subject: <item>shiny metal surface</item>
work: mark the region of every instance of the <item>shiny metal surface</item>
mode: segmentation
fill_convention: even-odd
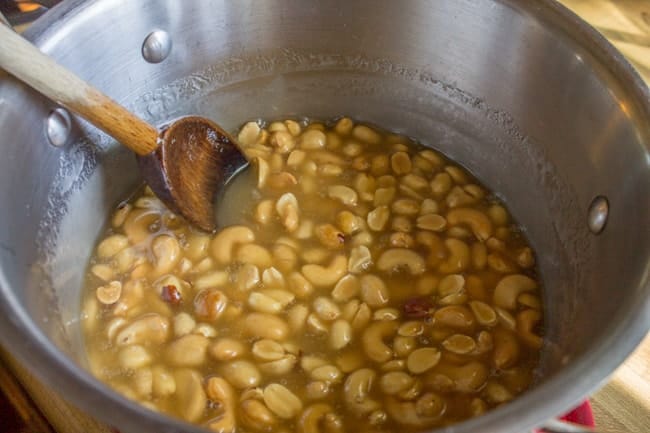
[[[142,46],[142,54],[145,60],[150,63],[160,63],[170,54],[172,47],[172,40],[168,33],[163,30],[156,30],[147,35]]]
[[[56,108],[50,112],[46,120],[46,128],[45,133],[48,140],[51,145],[59,147],[64,146],[69,140],[72,128],[72,120],[68,111],[63,108]]]
[[[2,11],[0,11],[0,23],[5,24],[3,25],[11,26],[11,24],[7,19],[2,13]]]
[[[587,224],[592,233],[597,234],[601,233],[605,228],[609,215],[609,203],[606,197],[598,196],[592,202],[589,207],[587,218]]]
[[[650,257],[650,98],[647,88],[623,58],[594,31],[553,0],[482,0],[311,2],[284,0],[257,2],[146,0],[123,2],[115,0],[69,0],[54,8],[26,32],[26,36],[69,68],[153,123],[190,113],[206,115],[232,131],[248,119],[303,115],[324,118],[345,114],[406,133],[460,161],[490,187],[501,194],[539,252],[538,262],[546,285],[547,343],[538,386],[514,401],[480,418],[440,430],[449,433],[519,433],[563,412],[599,386],[639,342],[650,326],[650,288],[648,280]],[[75,144],[60,149],[47,145],[42,121],[54,107],[16,82],[4,77],[0,82],[0,128],[4,144],[0,167],[0,300],[0,340],[36,374],[84,410],[126,432],[198,430],[183,423],[148,411],[114,394],[87,373],[79,329],[79,290],[87,257],[108,211],[139,182],[133,157],[81,121],[74,121]],[[140,54],[142,40],[154,29],[166,29],[175,45],[165,62],[150,65]],[[606,230],[594,237],[585,222],[585,211],[597,194],[609,197],[610,215]]]

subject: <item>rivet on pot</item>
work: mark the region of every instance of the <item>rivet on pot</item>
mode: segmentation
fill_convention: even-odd
[[[49,141],[53,146],[60,147],[66,144],[70,135],[72,124],[69,112],[63,108],[57,108],[51,111],[46,120],[46,135]]]
[[[603,196],[597,196],[592,201],[589,208],[587,221],[590,231],[594,234],[599,234],[605,227],[608,219],[609,205],[607,198]]]
[[[150,63],[159,63],[166,59],[171,51],[172,47],[172,42],[171,38],[167,32],[162,30],[156,30],[148,34],[143,43],[142,48],[142,55],[145,60]]]

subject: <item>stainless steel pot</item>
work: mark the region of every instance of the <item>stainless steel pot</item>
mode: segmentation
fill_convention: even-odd
[[[547,342],[537,386],[513,402],[479,418],[439,431],[496,433],[523,432],[564,411],[598,387],[638,343],[650,326],[650,105],[648,89],[619,53],[583,22],[552,0],[329,1],[273,0],[269,1],[69,0],[54,8],[27,31],[26,36],[63,64],[154,123],[189,112],[208,115],[232,130],[247,119],[303,115],[324,118],[345,114],[412,135],[462,163],[503,197],[535,246],[545,285]],[[0,82],[0,135],[3,141],[0,162],[0,335],[2,344],[43,380],[85,411],[125,432],[190,432],[198,429],[147,410],[118,396],[87,374],[79,326],[79,292],[85,265],[108,210],[139,182],[134,157],[83,122],[73,120],[71,137],[65,141],[65,125],[49,114],[57,107],[6,76]],[[148,63],[142,56],[143,39],[153,30],[162,30],[172,42],[171,53],[159,64]],[[609,214],[603,233],[595,235],[588,225],[589,207],[596,196],[607,197]],[[46,133],[58,125],[59,138],[60,148],[49,144]]]

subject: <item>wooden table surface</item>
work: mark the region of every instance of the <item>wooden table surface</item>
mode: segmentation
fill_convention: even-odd
[[[650,334],[636,351],[615,373],[606,385],[591,398],[596,424],[603,432],[612,433],[650,433]]]
[[[609,433],[650,433],[650,333],[641,345],[615,373],[606,385],[591,398],[596,422],[600,430]],[[650,0],[559,0],[596,28],[620,50],[649,84],[650,82]]]

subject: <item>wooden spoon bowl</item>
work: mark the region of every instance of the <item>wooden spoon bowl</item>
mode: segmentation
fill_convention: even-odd
[[[137,157],[141,172],[154,193],[174,212],[182,215],[193,224],[207,232],[216,229],[216,220],[213,203],[225,183],[247,162],[229,134],[212,121],[198,116],[187,116],[177,120],[161,130],[158,148],[146,155]]]

